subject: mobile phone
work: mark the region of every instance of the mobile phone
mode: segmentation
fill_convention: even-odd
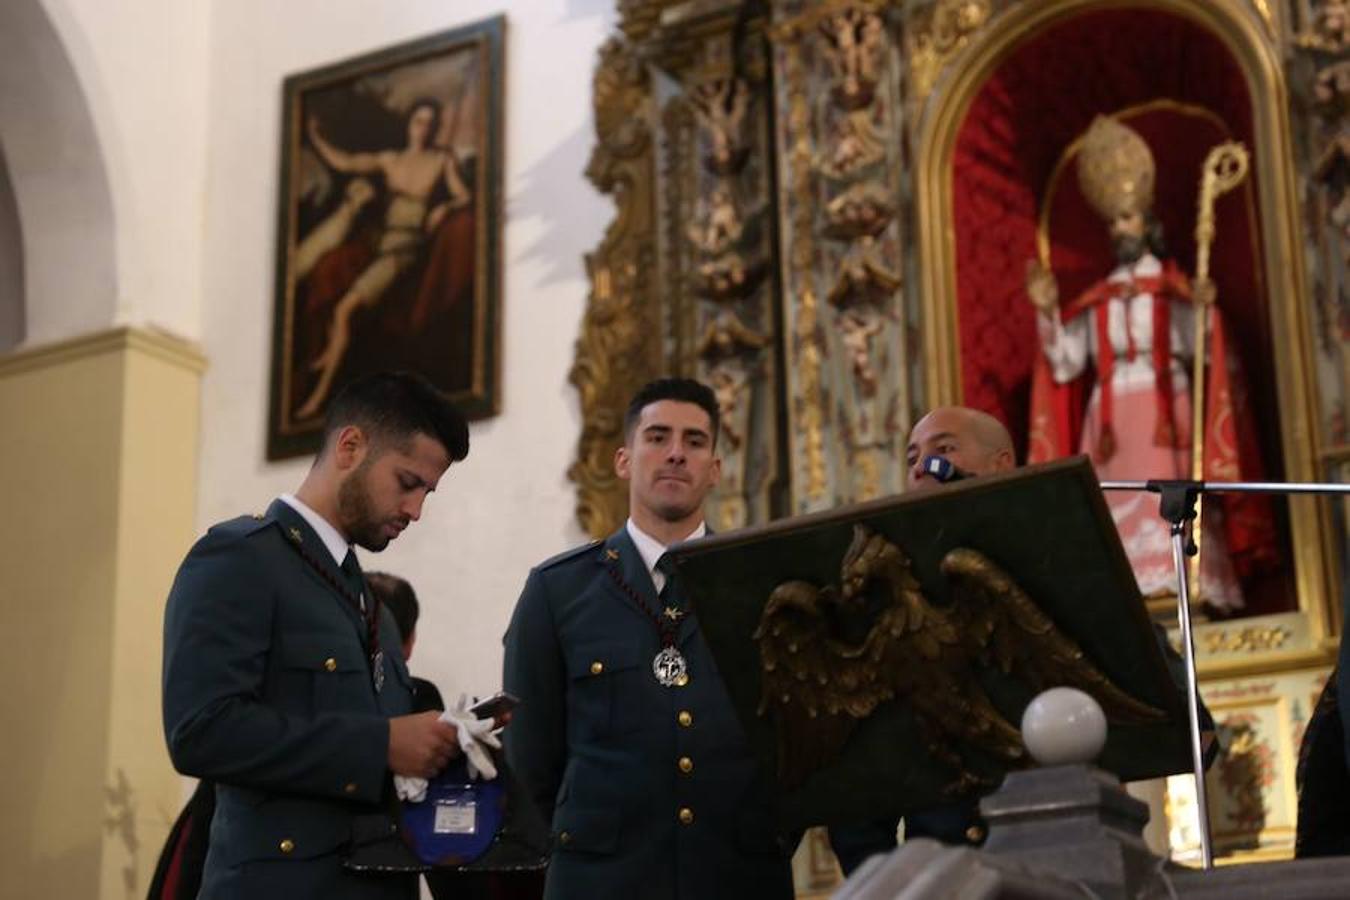
[[[469,711],[478,719],[497,718],[510,711],[520,703],[519,698],[509,692],[501,691],[470,706]]]

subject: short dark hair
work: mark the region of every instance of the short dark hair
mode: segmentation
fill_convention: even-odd
[[[711,388],[699,381],[687,378],[661,378],[648,383],[638,390],[628,405],[624,420],[624,442],[631,440],[642,411],[647,406],[658,401],[669,400],[694,404],[703,409],[709,415],[712,441],[715,447],[720,425],[719,409],[716,398]]]
[[[425,377],[409,372],[382,372],[358,378],[341,390],[329,406],[324,424],[322,453],[326,451],[333,436],[344,427],[356,424],[374,442],[405,443],[420,433],[436,440],[443,446],[452,462],[464,459],[469,451],[468,425],[464,417]]]
[[[420,609],[416,595],[410,583],[404,579],[384,572],[367,572],[366,579],[370,588],[378,602],[390,611],[399,630],[401,641],[405,642],[413,632],[419,617]]]

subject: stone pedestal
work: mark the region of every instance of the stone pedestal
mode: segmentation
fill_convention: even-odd
[[[1142,833],[1148,818],[1148,805],[1128,795],[1114,776],[1082,763],[1010,773],[1000,790],[981,800],[981,812],[991,828],[984,852],[1011,858],[1030,868],[1045,870],[1088,885],[1104,896],[1134,896],[1145,882],[1152,879],[1161,861],[1147,849]]]

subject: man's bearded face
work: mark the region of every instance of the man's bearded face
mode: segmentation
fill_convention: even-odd
[[[1142,236],[1126,234],[1120,234],[1112,237],[1112,246],[1117,263],[1127,265],[1132,264],[1140,259],[1149,248],[1146,239]]]
[[[338,494],[339,517],[351,539],[352,543],[374,551],[383,550],[391,538],[384,533],[383,522],[374,507],[370,483],[372,456],[368,456],[339,487]]]
[[[1141,212],[1131,211],[1119,214],[1110,224],[1110,234],[1113,250],[1118,262],[1126,265],[1134,263],[1148,251],[1147,228],[1146,216]]]

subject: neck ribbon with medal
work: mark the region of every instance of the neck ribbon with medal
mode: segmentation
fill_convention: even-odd
[[[658,683],[666,687],[683,687],[689,680],[687,660],[675,645],[675,640],[680,624],[686,613],[673,605],[665,605],[660,616],[653,612],[639,594],[622,577],[613,564],[619,557],[618,551],[611,549],[605,551],[609,564],[604,566],[617,585],[632,602],[656,627],[660,636],[662,646],[654,658],[652,665],[653,673]],[[671,573],[666,573],[666,586],[670,587]]]
[[[380,603],[379,598],[366,592],[355,594],[305,549],[301,530],[293,527],[286,530],[289,541],[304,562],[357,611],[364,621],[366,628],[366,647],[374,691],[381,692],[384,682],[384,654],[379,640]],[[371,598],[363,610],[362,597],[367,595]]]

